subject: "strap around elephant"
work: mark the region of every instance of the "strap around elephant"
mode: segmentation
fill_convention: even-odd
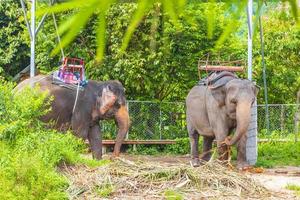
[[[226,71],[222,71],[220,72],[214,72],[210,74],[209,75],[209,76],[202,79],[198,82],[198,85],[203,86],[213,85],[218,81],[223,78],[232,79],[236,79],[238,78],[234,73]]]
[[[76,96],[73,108],[72,113],[74,113],[74,111],[75,111],[78,99],[79,90],[80,86],[79,82],[77,85]]]

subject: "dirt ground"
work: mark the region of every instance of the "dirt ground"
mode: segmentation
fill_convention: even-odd
[[[256,173],[245,171],[239,173],[243,173],[247,176],[250,177],[262,185],[269,190],[274,192],[277,194],[274,198],[272,197],[267,199],[300,199],[294,192],[285,188],[289,184],[296,185],[300,186],[300,166],[298,167],[285,167],[269,169],[262,169],[261,173]],[[130,162],[131,161],[136,164],[145,162],[159,165],[168,167],[173,166],[185,166],[189,165],[189,155],[177,156],[172,155],[166,156],[158,156],[140,155],[136,155],[122,154],[121,159],[123,159]],[[110,154],[104,155],[104,159],[110,159]],[[79,168],[75,169],[75,168],[71,170],[81,171],[79,170],[83,170]],[[95,173],[90,173],[91,176],[94,176]],[[72,176],[74,175],[74,172],[71,172]],[[80,198],[74,198],[77,199],[82,199]]]
[[[282,193],[288,195],[285,197],[289,197],[289,199],[300,199],[300,197],[295,196],[293,191],[291,191],[285,188],[288,184],[296,185],[300,186],[300,167],[295,167],[288,166],[284,167],[268,169],[263,169],[263,173],[257,173],[243,172],[263,185],[268,189],[273,191]],[[189,162],[189,155],[179,156],[158,156],[136,155],[123,155],[124,158],[133,161],[137,161],[158,162],[161,164],[174,165],[187,165]]]

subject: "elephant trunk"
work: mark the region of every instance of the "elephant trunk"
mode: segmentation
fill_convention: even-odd
[[[236,108],[236,115],[237,125],[236,132],[232,139],[229,141],[228,145],[231,145],[229,146],[236,144],[242,137],[244,135],[247,133],[248,128],[251,118],[251,102],[243,102],[238,104]]]
[[[130,119],[129,121],[129,116],[127,108],[123,105],[119,108],[119,109],[115,116],[116,121],[118,128],[118,134],[117,132],[116,142],[114,148],[113,156],[119,156],[120,151],[121,147],[121,146],[128,131],[129,127]]]

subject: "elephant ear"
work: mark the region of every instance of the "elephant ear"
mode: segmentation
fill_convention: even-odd
[[[101,115],[105,114],[114,104],[116,101],[116,95],[112,92],[108,86],[107,86],[105,87],[104,87],[101,93],[102,94],[97,97],[97,103],[99,111]]]
[[[238,78],[234,75],[230,76],[226,75],[228,76],[224,76],[219,79],[210,87],[211,91],[211,92],[213,96],[216,100],[218,102],[218,106],[221,107],[225,105],[226,91],[226,84],[231,81]]]
[[[221,107],[225,105],[226,91],[224,85],[220,85],[217,87],[210,88],[211,92],[211,93],[214,98],[218,103],[218,106]]]

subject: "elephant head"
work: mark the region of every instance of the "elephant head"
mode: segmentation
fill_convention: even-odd
[[[105,119],[109,119],[114,118],[118,129],[113,155],[118,156],[120,152],[121,145],[128,131],[130,122],[129,117],[128,111],[126,107],[125,90],[121,83],[118,81],[106,81],[104,85],[102,85],[97,96],[96,105],[97,110],[93,118]]]
[[[256,99],[258,91],[258,87],[252,82],[248,80],[244,79],[238,79],[234,78],[236,79],[231,79],[224,82],[215,87],[212,87],[212,93],[218,103],[218,107],[224,107],[226,114],[230,120],[236,121],[236,132],[234,136],[233,136],[231,140],[226,142],[227,145],[234,145],[240,140],[242,136],[246,134],[251,118],[251,108]]]

